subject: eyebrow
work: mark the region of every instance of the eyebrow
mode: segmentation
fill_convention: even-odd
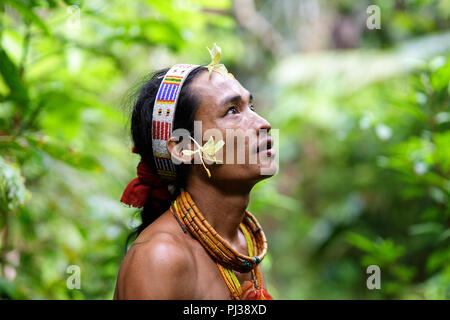
[[[226,105],[230,103],[235,103],[243,100],[241,95],[232,95],[234,96],[229,96],[222,99],[219,105],[222,106]],[[253,96],[251,92],[249,95],[249,102],[252,102],[253,100]]]

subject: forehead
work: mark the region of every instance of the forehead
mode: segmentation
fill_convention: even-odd
[[[209,77],[209,71],[204,71],[195,78],[191,85],[191,89],[195,91],[199,98],[201,105],[205,103],[218,105],[223,99],[232,95],[241,95],[244,100],[246,100],[250,93],[234,78],[232,76],[226,75],[213,71]]]

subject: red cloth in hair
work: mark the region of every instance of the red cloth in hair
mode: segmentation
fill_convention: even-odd
[[[121,198],[121,202],[133,207],[142,208],[148,199],[155,205],[170,198],[170,194],[168,190],[168,185],[158,174],[153,171],[152,167],[148,166],[142,159],[137,166],[137,177],[130,182],[125,189]]]

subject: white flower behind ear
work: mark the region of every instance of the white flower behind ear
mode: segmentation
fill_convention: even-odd
[[[208,161],[211,161],[215,163],[222,163],[221,161],[216,159],[215,155],[223,146],[225,144],[223,140],[218,141],[215,145],[214,143],[214,139],[212,135],[209,140],[204,145],[201,149],[204,156]]]
[[[192,137],[190,137],[197,147],[197,150],[194,151],[190,150],[184,150],[181,152],[185,155],[193,155],[199,152],[201,162],[207,173],[209,178],[211,177],[210,171],[206,167],[204,163],[203,158],[214,163],[222,164],[222,161],[216,159],[216,154],[225,144],[223,140],[219,140],[215,145],[213,136],[211,136],[207,142],[203,146],[203,147],[198,144]]]

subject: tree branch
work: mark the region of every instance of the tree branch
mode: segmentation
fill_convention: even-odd
[[[267,20],[256,11],[255,7],[254,0],[233,0],[234,15],[239,25],[249,31],[257,37],[264,47],[276,56],[283,56],[290,52],[281,34],[277,31],[274,28]]]
[[[206,8],[202,8],[201,11],[205,13],[208,13],[217,15],[228,16],[232,16],[232,11],[228,10],[218,9]]]

